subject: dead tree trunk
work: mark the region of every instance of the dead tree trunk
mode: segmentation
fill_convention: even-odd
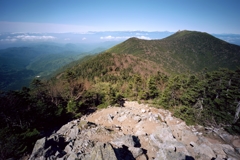
[[[235,117],[233,123],[236,123],[239,118],[240,108],[240,102],[239,100],[236,110]]]

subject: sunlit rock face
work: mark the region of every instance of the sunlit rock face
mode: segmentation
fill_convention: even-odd
[[[227,159],[236,160],[240,159],[239,150],[240,152],[240,137],[230,135],[222,129],[210,128],[205,128],[201,126],[188,126],[181,120],[172,116],[170,112],[166,110],[153,108],[146,105],[135,102],[126,101],[123,108],[115,107],[110,107],[106,109],[99,110],[89,115],[67,123],[49,137],[45,137],[37,141],[31,155],[30,160],[41,159],[57,159],[62,160],[66,159],[71,160],[77,159],[86,160],[117,160],[128,159],[145,160],[150,159],[163,160],[196,159],[202,160],[213,159]]]

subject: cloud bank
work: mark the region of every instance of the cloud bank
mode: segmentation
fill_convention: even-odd
[[[127,39],[131,37],[126,36],[116,36],[116,37],[109,35],[110,36],[100,37],[100,39],[105,40],[114,40]]]
[[[44,41],[49,40],[53,40],[57,38],[53,36],[41,36],[25,35],[18,35],[16,36],[8,36],[7,38],[3,39],[0,40],[0,41],[5,42],[3,41],[8,42],[23,41],[29,41],[42,40]]]
[[[110,36],[100,37],[100,39],[105,40],[119,40],[132,38],[129,36],[115,36],[117,37],[113,36],[109,35]],[[151,39],[150,37],[142,36],[137,36],[136,38],[148,40],[152,40]]]

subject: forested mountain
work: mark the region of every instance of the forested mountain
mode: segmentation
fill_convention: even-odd
[[[221,68],[237,69],[240,65],[240,46],[234,45],[221,40],[210,35],[206,33],[199,32],[193,31],[180,31],[168,37],[161,40],[143,40],[135,38],[131,38],[120,44],[108,50],[108,52],[114,53],[125,54],[130,54],[146,59],[148,59],[157,63],[164,69],[172,73],[180,73],[188,71],[192,73],[202,71],[206,68],[211,71]]]
[[[182,31],[176,33],[171,36],[161,40],[142,40],[135,38],[131,38],[120,44],[102,53],[94,55],[89,55],[70,64],[60,70],[58,70],[52,78],[46,81],[35,79],[32,83],[31,88],[24,88],[20,91],[2,92],[0,96],[0,122],[1,128],[0,137],[5,145],[0,147],[1,157],[7,158],[13,156],[17,157],[22,155],[27,152],[31,151],[33,143],[37,138],[47,134],[56,126],[74,118],[81,116],[99,108],[103,108],[110,105],[119,104],[123,98],[149,103],[155,106],[167,109],[173,112],[174,115],[184,120],[188,124],[200,124],[205,126],[218,127],[222,127],[232,134],[239,134],[240,132],[238,115],[240,110],[240,94],[239,90],[240,82],[240,70],[238,69],[240,53],[240,47],[220,40],[206,33],[186,31]]]

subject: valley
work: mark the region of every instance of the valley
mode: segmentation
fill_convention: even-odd
[[[41,77],[41,79],[47,79],[57,70],[72,62],[82,58],[87,55],[95,54],[106,50],[109,44],[103,45],[105,44],[95,44],[89,45],[81,44],[83,45],[77,44],[68,44],[64,45],[55,43],[42,43],[38,44],[30,44],[26,47],[14,47],[0,50],[0,79],[1,77],[0,85],[0,90],[6,91],[11,90],[20,90],[23,86],[30,87],[31,82],[34,78]],[[98,47],[102,45],[102,48]]]

